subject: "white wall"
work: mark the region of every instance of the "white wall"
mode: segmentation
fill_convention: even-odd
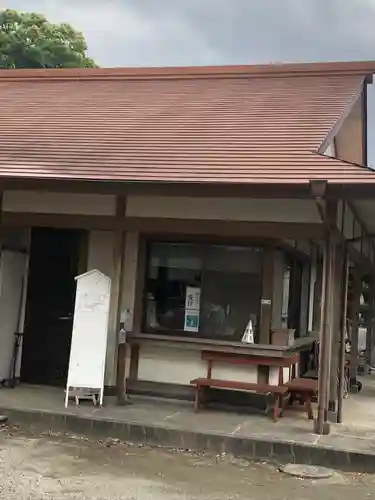
[[[272,385],[279,385],[279,368],[277,367],[270,367],[269,374],[269,379],[268,383]],[[284,383],[288,382],[291,378],[291,368],[285,367],[283,369],[283,383]],[[298,364],[296,364],[297,368],[296,367],[296,372],[298,375]]]
[[[89,235],[88,250],[88,261],[87,270],[97,269],[106,275],[112,278],[113,264],[113,245],[114,241],[113,232],[109,231],[91,231]]]
[[[23,212],[53,214],[88,215],[109,216],[115,214],[115,209],[116,199],[114,195],[87,194],[81,193],[58,193],[43,191],[26,191],[17,190],[13,191],[5,191],[3,194],[3,210],[13,212]]]
[[[113,246],[114,240],[112,231],[91,231],[89,236],[88,253],[88,270],[97,269],[112,278],[113,268]],[[135,231],[130,231],[126,233],[125,254],[124,258],[125,266],[123,276],[123,301],[122,308],[130,309],[134,309],[134,301],[137,269],[138,257],[138,253],[139,233]]]
[[[88,270],[97,269],[112,278],[113,272],[113,247],[114,239],[112,231],[92,231],[89,236],[88,253]],[[134,306],[138,255],[139,232],[131,231],[126,234],[124,262],[125,264],[123,275],[123,285],[122,310],[129,309],[133,314]],[[116,339],[108,337],[105,382],[106,385],[114,385],[116,376],[115,353],[117,346],[115,345]],[[126,366],[129,371],[129,359]]]
[[[329,144],[324,152],[325,155],[328,156],[332,157],[336,157],[335,145],[333,141],[331,144]]]
[[[2,242],[4,249],[6,249],[17,252],[24,252],[24,274],[23,278],[24,280],[22,292],[19,324],[16,326],[19,327],[19,333],[24,333],[24,328],[27,290],[28,270],[30,243],[30,229],[4,227],[2,233]],[[16,377],[20,377],[22,352],[22,340],[18,352],[18,357],[16,365]],[[8,298],[7,293],[8,288],[4,291],[4,295],[7,301],[12,300],[10,296]],[[5,334],[0,326],[0,337]],[[11,333],[12,341],[14,341],[14,329],[13,333]],[[15,277],[11,277],[11,280],[15,281]],[[0,343],[4,340],[0,339]],[[11,271],[9,268],[7,271]]]
[[[207,373],[207,362],[201,359],[201,352],[187,349],[176,346],[172,348],[160,345],[143,344],[140,349],[138,375],[138,380],[165,383],[173,383],[183,385],[189,385],[190,380],[199,377],[205,377]],[[236,381],[251,382],[257,382],[257,368],[250,366],[245,367],[225,364],[214,364],[212,372],[212,377]]]
[[[265,199],[230,198],[200,198],[153,196],[129,196],[127,200],[127,216],[136,217],[186,218],[193,219],[197,218],[208,219],[245,221],[292,222],[320,223],[320,219],[315,202],[311,200]],[[58,193],[43,191],[32,191],[13,190],[3,192],[3,211],[18,212],[110,216],[115,214],[116,197],[112,195],[85,193]]]
[[[127,200],[127,217],[147,217],[200,219],[246,221],[285,222],[294,222],[317,223],[321,222],[316,204],[313,200],[277,200],[234,198],[200,198],[178,197],[146,196],[129,196]]]

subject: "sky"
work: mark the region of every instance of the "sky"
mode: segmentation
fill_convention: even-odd
[[[266,63],[349,60],[375,60],[375,0],[0,0],[0,7],[44,13],[52,22],[68,22],[85,34],[90,54],[100,66],[163,66]],[[369,161],[375,165],[375,86],[369,89]]]

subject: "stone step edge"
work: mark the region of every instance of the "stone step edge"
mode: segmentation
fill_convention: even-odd
[[[9,408],[0,408],[0,413],[8,416],[10,425],[15,424],[32,431],[43,432],[61,432],[93,438],[111,438],[130,443],[169,448],[231,455],[252,460],[262,460],[280,463],[295,463],[325,466],[352,472],[366,472],[375,473],[375,454],[370,452],[366,453],[361,451],[337,449],[320,445],[306,444],[269,439],[250,437],[244,437],[210,433],[198,432],[171,427],[146,424],[138,422],[128,422],[47,411]]]

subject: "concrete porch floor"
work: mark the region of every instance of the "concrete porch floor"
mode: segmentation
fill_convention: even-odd
[[[66,410],[64,404],[64,390],[37,386],[19,386],[14,389],[0,389],[0,412],[9,415],[12,422],[23,424],[47,431],[57,429],[82,434],[92,434],[121,439],[137,443],[211,451],[253,457],[259,459],[272,459],[329,465],[356,470],[375,470],[375,375],[362,377],[363,389],[359,394],[352,394],[345,400],[344,415],[344,424],[334,424],[329,436],[318,436],[312,433],[313,422],[308,420],[305,413],[286,411],[285,416],[276,423],[264,416],[207,409],[195,414],[191,403],[132,396],[133,405],[124,407],[110,406],[95,409],[89,401],[76,407],[72,402]]]

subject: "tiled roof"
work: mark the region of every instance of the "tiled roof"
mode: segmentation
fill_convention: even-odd
[[[0,177],[29,178],[76,179],[131,182],[138,181],[232,183],[305,183],[313,179],[325,179],[333,183],[350,183],[375,182],[375,174],[369,169],[320,155],[322,145],[339,120],[360,94],[365,77],[375,69],[373,62],[371,68],[339,65],[299,65],[284,67],[263,67],[217,68],[152,70],[42,70],[38,71],[4,70],[0,73]]]

